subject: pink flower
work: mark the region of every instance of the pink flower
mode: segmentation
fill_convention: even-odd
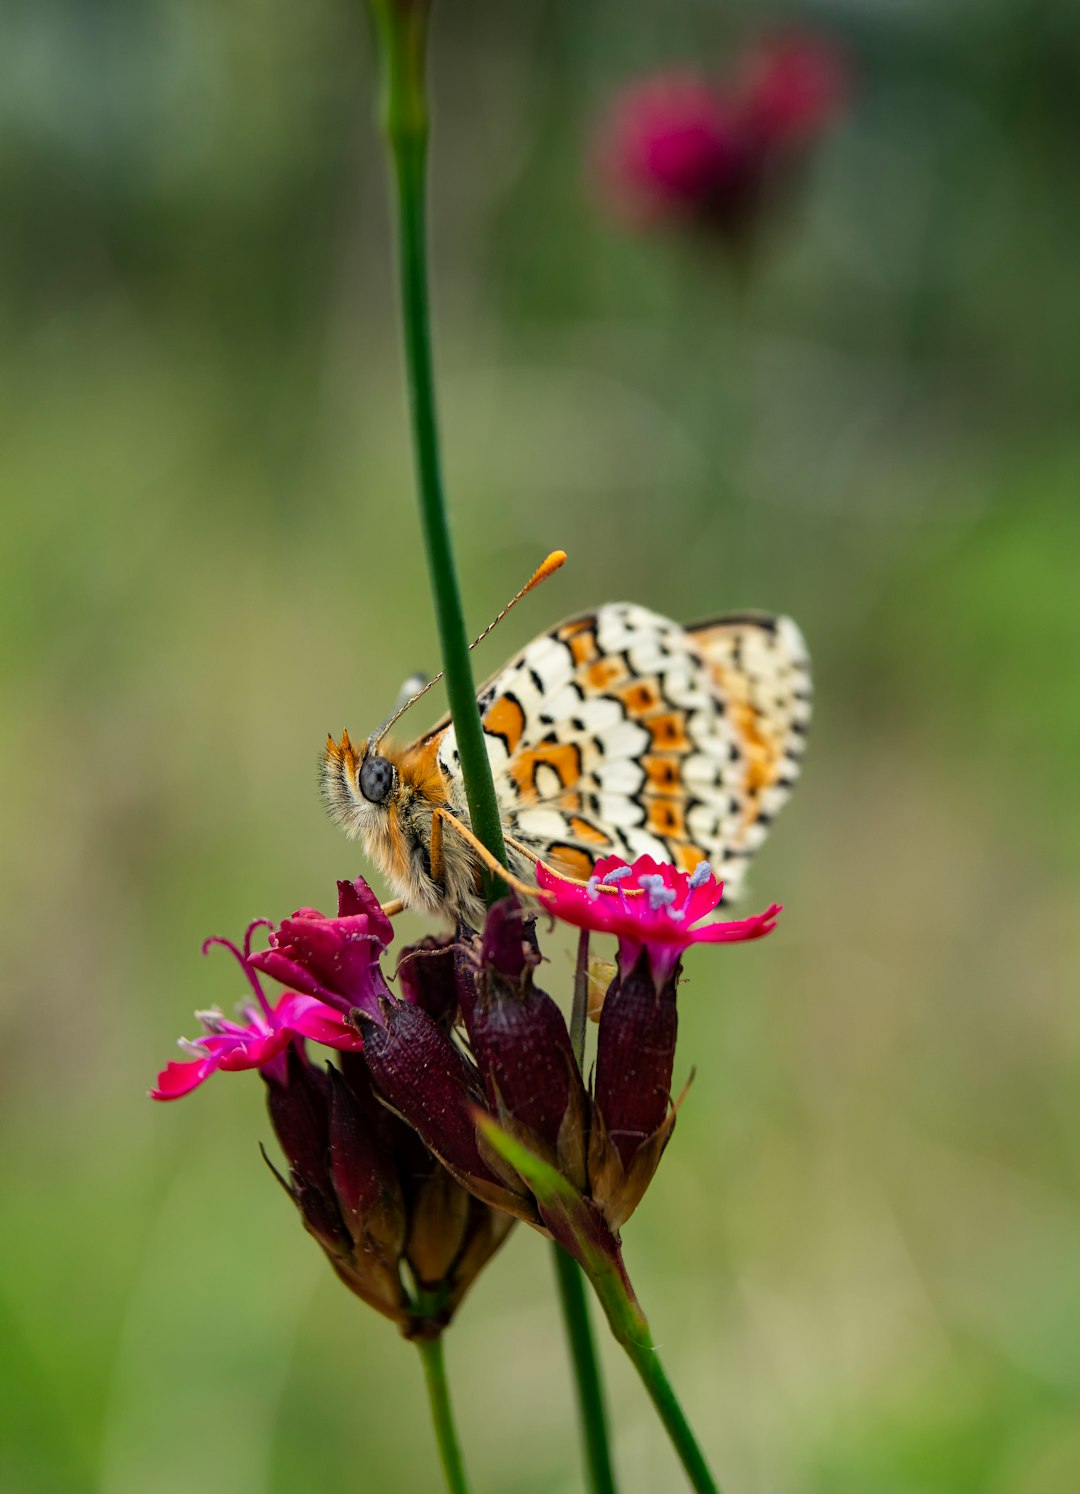
[[[555,916],[579,928],[616,935],[620,941],[620,966],[629,971],[644,947],[657,979],[664,979],[690,945],[698,943],[726,943],[757,939],[772,931],[781,906],[773,904],[764,912],[742,920],[701,923],[717,906],[723,894],[723,883],[714,876],[707,862],[701,862],[692,875],[643,855],[630,866],[615,855],[601,859],[587,885],[570,882],[541,864],[536,868],[542,903]]]
[[[731,223],[743,213],[753,188],[754,161],[734,104],[711,87],[706,78],[691,72],[672,72],[632,85],[617,99],[601,133],[597,155],[602,185],[615,212],[638,225],[673,218]]]
[[[250,946],[252,932],[265,923],[259,919],[247,929],[243,952],[227,940],[216,938],[207,941],[203,950],[220,943],[236,956],[257,998],[241,1007],[239,1022],[228,1019],[216,1008],[196,1014],[206,1030],[204,1036],[193,1042],[182,1040],[180,1045],[195,1056],[188,1062],[172,1061],[158,1076],[156,1087],[150,1091],[151,1099],[174,1100],[192,1091],[218,1070],[231,1071],[268,1068],[276,1061],[295,1040],[306,1038],[336,1049],[358,1051],[363,1042],[355,1030],[347,1025],[343,1012],[310,995],[287,991],[274,1006],[266,998],[254,969]]]
[[[811,142],[840,116],[848,99],[848,71],[838,50],[821,38],[795,32],[777,34],[759,44],[742,62],[739,90],[742,111],[760,141],[774,148],[795,148]]]
[[[330,918],[311,908],[302,908],[270,931],[270,949],[250,955],[250,966],[287,986],[305,993],[345,1012],[358,1007],[376,1017],[379,1000],[389,994],[379,963],[381,955],[393,939],[393,928],[370,887],[359,876],[354,882],[338,881],[338,915]]]
[[[617,215],[637,225],[679,221],[708,228],[735,239],[750,228],[785,166],[808,150],[840,113],[846,94],[846,70],[838,52],[825,40],[789,32],[764,41],[737,62],[732,78],[716,80],[694,70],[672,71],[632,84],[616,99],[599,133],[595,155],[602,192]]]

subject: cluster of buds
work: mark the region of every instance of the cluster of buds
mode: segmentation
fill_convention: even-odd
[[[690,70],[655,75],[628,87],[614,102],[599,134],[595,154],[601,191],[617,216],[635,225],[686,224],[734,242],[743,242],[755,226],[765,205],[841,113],[847,93],[847,67],[835,47],[821,37],[789,32],[760,41],[736,61],[729,76],[718,80]]]
[[[593,1081],[586,1087],[561,1010],[533,979],[540,960],[533,918],[512,895],[490,909],[482,935],[464,928],[425,961],[425,974],[460,1012],[468,1053],[429,1015],[423,1000],[383,998],[378,1015],[357,1014],[365,1061],[383,1100],[411,1125],[456,1178],[476,1196],[555,1237],[591,1274],[599,1257],[620,1271],[619,1232],[644,1195],[673,1129],[677,1107],[671,1089],[677,1027],[676,994],[683,950],[691,943],[755,939],[773,928],[778,908],[739,922],[701,924],[722,896],[722,887],[705,864],[692,876],[643,856],[632,868],[614,858],[600,862],[590,883],[582,887],[539,868],[540,900],[551,913],[583,929],[618,935],[619,961],[601,1006]]]
[[[219,939],[238,959],[255,997],[232,1023],[216,1011],[200,1013],[206,1032],[199,1042],[184,1044],[192,1058],[166,1066],[151,1094],[162,1101],[186,1095],[217,1070],[258,1069],[266,1083],[269,1115],[288,1164],[288,1176],[277,1175],[341,1280],[364,1301],[395,1322],[405,1337],[424,1338],[440,1333],[483,1266],[505,1238],[514,1221],[464,1190],[408,1127],[378,1101],[362,1056],[357,1014],[377,1014],[390,994],[379,962],[393,931],[370,888],[359,879],[340,883],[338,916],[330,918],[306,907],[270,931],[270,948],[252,953],[252,936],[263,920],[250,926],[242,948]],[[308,1055],[304,1040],[337,1050],[337,1065],[317,1066]],[[434,1000],[425,1015],[447,1032],[453,1013]],[[266,998],[260,976],[267,976],[289,987],[274,1005]],[[409,987],[422,1000],[426,991]]]
[[[253,923],[241,948],[220,939],[238,960],[255,998],[233,1023],[216,1011],[201,1014],[206,1031],[186,1062],[171,1063],[160,1075],[153,1097],[172,1100],[193,1090],[217,1070],[259,1069],[266,1083],[271,1120],[288,1164],[288,1176],[277,1175],[341,1280],[412,1338],[432,1337],[444,1328],[472,1281],[518,1219],[557,1239],[594,1278],[618,1279],[627,1295],[618,1232],[640,1202],[672,1132],[677,1108],[671,1090],[677,1025],[676,992],[686,946],[757,938],[772,929],[779,908],[736,922],[705,922],[724,890],[706,864],[690,875],[643,857],[631,867],[610,857],[586,885],[575,884],[539,867],[538,899],[547,912],[579,928],[618,936],[618,962],[600,1011],[594,1076],[587,1086],[562,1011],[534,980],[540,960],[535,919],[512,894],[490,908],[482,932],[461,926],[453,937],[427,937],[402,953],[393,995],[379,964],[393,934],[388,920],[364,880],[340,883],[336,917],[304,908],[269,931],[269,948],[252,952]],[[337,1063],[321,1069],[307,1055],[308,1042],[337,1050]],[[275,1005],[264,994],[261,976],[287,987]]]

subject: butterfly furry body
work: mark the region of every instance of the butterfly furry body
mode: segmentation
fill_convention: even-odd
[[[688,870],[708,859],[733,897],[749,860],[797,780],[811,709],[809,658],[799,630],[789,618],[737,613],[685,628],[634,604],[615,603],[562,623],[533,641],[480,691],[477,702],[506,836],[566,875],[586,879],[598,858],[614,853],[630,861],[645,853]],[[433,816],[440,808],[470,825],[453,726],[445,719],[413,744],[327,742],[323,788],[331,812],[348,834],[358,838],[407,906],[479,922],[483,913],[476,851],[445,824],[434,877],[431,850]],[[531,861],[510,844],[511,871],[531,882]]]

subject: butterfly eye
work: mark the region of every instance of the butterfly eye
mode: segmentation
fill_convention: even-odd
[[[374,803],[384,803],[390,795],[394,780],[394,768],[388,760],[376,755],[371,755],[366,758],[361,767],[359,777],[359,786],[364,797]]]

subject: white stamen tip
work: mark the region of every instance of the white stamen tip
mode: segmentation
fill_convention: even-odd
[[[696,890],[712,877],[712,870],[709,862],[703,860],[695,867],[688,884],[690,890]]]
[[[674,903],[676,895],[673,889],[668,888],[662,876],[658,874],[647,874],[639,877],[639,885],[646,894],[653,911],[657,911]]]
[[[608,883],[616,883],[632,875],[633,868],[629,866],[623,866],[614,868],[607,873],[605,879]]]
[[[593,875],[588,880],[586,884],[586,892],[588,897],[594,901],[598,900],[599,894],[600,879],[597,875]]]
[[[177,1046],[192,1057],[196,1059],[202,1059],[208,1056],[208,1051],[205,1046],[197,1042],[183,1038],[177,1040]]]

